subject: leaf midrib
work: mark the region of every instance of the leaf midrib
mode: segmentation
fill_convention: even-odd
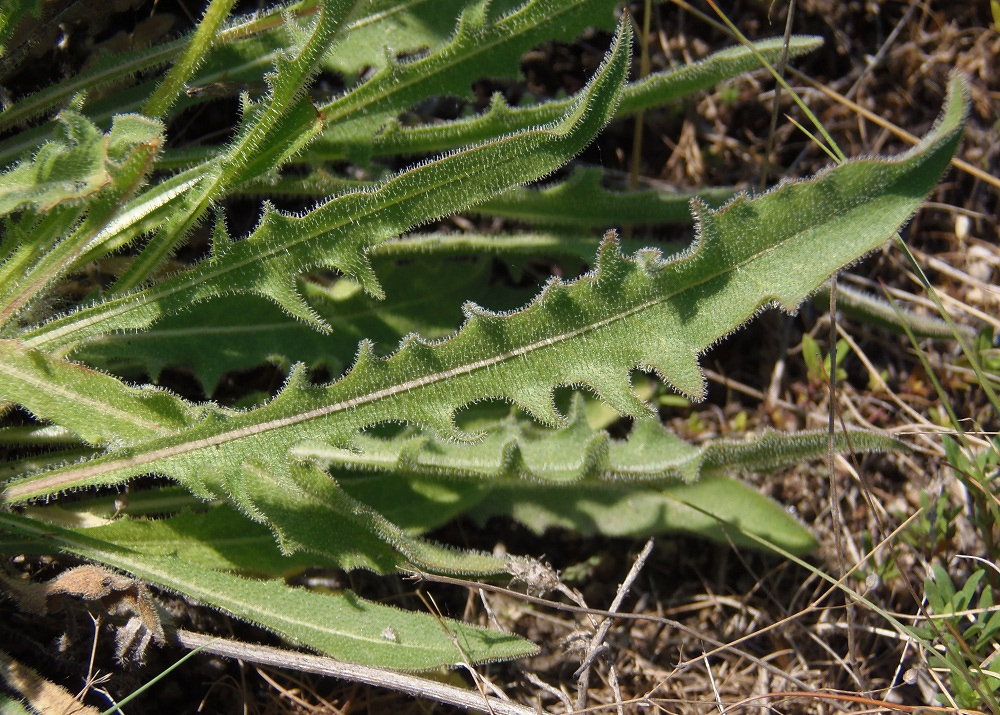
[[[310,410],[222,432],[211,436],[152,449],[133,456],[85,465],[71,471],[48,476],[43,474],[32,480],[8,486],[5,492],[6,500],[17,500],[29,492],[40,492],[48,493],[72,486],[75,482],[88,480],[121,469],[129,469],[254,436],[336,414],[343,411],[389,398],[417,389],[472,373],[597,330],[669,301],[685,292],[732,272],[738,272],[747,264],[795,239],[804,232],[799,232],[749,255],[742,261],[706,275],[697,281],[687,283],[679,289],[580,327],[483,359],[400,383],[396,385]],[[694,253],[679,255],[679,259],[690,260],[705,247],[700,244]]]
[[[270,245],[254,245],[261,250],[249,253],[242,260],[221,262],[216,271],[203,271],[207,263],[203,262],[191,269],[194,274],[174,285],[164,284],[161,289],[148,289],[139,294],[128,294],[117,299],[118,305],[110,309],[105,309],[91,318],[70,323],[59,329],[39,333],[36,337],[24,339],[24,344],[37,349],[90,326],[127,313],[135,308],[137,299],[141,296],[141,305],[151,305],[162,299],[210,282],[255,263],[284,254],[304,243],[354,224],[418,196],[430,194],[438,187],[455,184],[481,173],[481,166],[469,161],[472,168],[461,172],[451,172],[442,180],[429,187],[416,181],[412,190],[395,198],[382,201],[360,202],[362,209],[335,222],[324,222],[314,230],[306,232],[299,238]],[[374,195],[387,189],[396,181],[413,178],[412,173],[393,176],[370,191],[359,191],[338,198],[356,198],[358,194],[367,193]],[[559,137],[559,133],[550,128],[539,128],[500,139],[490,145],[519,140],[531,135],[546,133]],[[419,171],[433,164],[450,159],[464,152],[457,152],[421,165],[415,170]],[[317,222],[313,215],[300,218],[278,214],[279,219]],[[334,199],[315,210],[326,211],[339,199]],[[476,151],[482,147],[474,147],[464,151]]]
[[[407,82],[394,82],[361,103],[348,101],[349,94],[328,103],[321,108],[327,119],[327,126],[331,126],[347,114],[356,111],[361,107],[374,104],[385,99],[427,79],[427,72],[413,72],[413,78]],[[454,59],[446,67],[471,61],[498,46],[512,40],[514,36],[500,31],[493,42],[485,43],[474,42],[470,43],[471,50],[463,54],[453,54]],[[572,3],[563,3],[559,5],[560,11],[545,15],[545,23],[550,23],[593,0],[578,0]],[[503,28],[529,7],[533,7],[541,0],[531,0],[526,5],[492,23],[486,29],[493,31],[497,28]],[[422,62],[428,62],[441,56],[441,50],[451,47],[457,38],[457,33],[437,52],[422,60],[412,63],[415,66]],[[542,27],[541,23],[527,26],[529,30],[536,30]],[[470,33],[467,37],[475,41],[476,36]],[[339,109],[336,105],[344,101],[344,107]],[[363,86],[358,88],[358,94],[363,90]]]
[[[170,569],[162,562],[172,560],[171,557],[146,554],[127,547],[118,547],[111,551],[76,539],[74,533],[61,530],[53,534],[54,528],[38,536],[51,543],[58,543],[64,548],[131,572],[143,579],[157,583],[220,607],[228,609],[244,618],[265,615],[273,619],[271,623],[281,623],[306,628],[312,631],[357,642],[385,646],[384,639],[318,625],[315,621],[290,617],[288,609],[276,610],[266,608],[266,603],[244,603],[233,597],[233,591],[224,587],[220,589],[208,588],[205,583],[183,578],[183,569]],[[395,649],[409,648],[414,651],[435,651],[419,644],[397,643],[392,644]],[[19,519],[12,530],[26,531],[23,520]],[[0,513],[0,523],[5,517]],[[208,574],[214,573],[206,568]]]
[[[13,378],[46,393],[55,393],[67,401],[85,405],[91,410],[111,415],[120,422],[127,422],[147,430],[157,435],[165,436],[171,434],[162,424],[148,420],[131,411],[122,411],[106,401],[98,401],[78,391],[65,388],[56,381],[38,379],[29,373],[23,373],[4,362],[0,360],[0,373]]]

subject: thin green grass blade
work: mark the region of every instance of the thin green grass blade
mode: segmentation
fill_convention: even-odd
[[[121,709],[133,700],[141,695],[169,675],[169,674],[217,640],[218,639],[214,639],[190,651],[183,656],[146,683],[141,686],[124,698],[113,707],[103,711],[102,715],[112,715],[121,711]]]
[[[907,333],[907,327],[915,336],[923,338],[952,339],[957,333],[967,340],[972,341],[975,337],[975,330],[967,326],[948,323],[939,318],[905,310],[900,306],[894,306],[885,300],[864,291],[839,283],[837,287],[837,309],[852,318],[902,335]],[[814,297],[814,305],[821,310],[829,307],[829,289],[823,288]]]
[[[156,118],[162,118],[183,92],[185,82],[203,61],[208,53],[218,31],[234,5],[235,0],[212,0],[205,12],[189,42],[177,60],[171,67],[161,83],[143,106],[142,114]]]

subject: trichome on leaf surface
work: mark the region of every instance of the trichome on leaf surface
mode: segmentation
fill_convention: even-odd
[[[706,188],[706,201],[655,190],[608,189],[612,179],[593,167],[545,190],[519,188],[560,170],[612,122],[778,59],[783,44],[775,39],[719,51],[699,63],[628,82],[633,34],[610,0],[508,2],[414,3],[404,13],[383,13],[380,2],[293,3],[255,16],[225,20],[228,4],[212,2],[198,31],[177,41],[128,54],[105,55],[82,73],[19,99],[0,114],[0,209],[4,213],[0,291],[0,399],[7,410],[0,548],[7,555],[66,554],[123,572],[270,629],[288,640],[344,660],[409,670],[518,657],[536,650],[526,639],[469,624],[403,611],[346,592],[333,596],[290,587],[281,578],[309,566],[490,576],[510,572],[512,558],[445,547],[422,535],[460,514],[513,516],[538,531],[554,526],[632,536],[680,529],[749,544],[762,538],[797,553],[813,547],[810,533],[779,507],[726,474],[738,470],[770,470],[826,452],[826,434],[808,433],[690,446],[664,430],[632,383],[633,370],[644,370],[693,400],[705,394],[698,356],[771,304],[792,312],[834,273],[880,247],[911,217],[947,167],[960,137],[967,104],[962,80],[953,76],[939,122],[915,148],[899,156],[857,159],[754,196]],[[516,74],[520,55],[545,40],[570,40],[591,25],[615,31],[603,63],[576,96],[512,108],[498,95],[484,113],[444,122],[412,123],[414,108],[442,94],[468,100],[473,79]],[[292,366],[279,394],[228,407],[135,382],[158,378],[164,368],[187,369],[209,394],[225,375],[269,362]],[[263,95],[242,94],[238,126],[227,144],[172,145],[172,124],[183,112],[218,99],[202,90],[221,83],[267,87]],[[488,289],[488,262],[455,263],[455,256],[490,256],[518,265],[539,254],[592,265],[580,278],[549,280],[534,296],[510,285]],[[698,235],[691,247],[674,254],[590,232],[597,227],[677,222],[690,201]],[[490,235],[405,233],[461,211],[539,221],[546,232]],[[255,229],[231,236],[227,203],[257,196],[316,200],[310,209],[292,214],[263,201]],[[597,400],[638,421],[628,439],[616,440],[587,414]],[[899,446],[885,436],[855,431],[834,436],[837,449],[880,450]],[[165,477],[115,509],[106,495],[149,475]],[[17,12],[0,29],[11,58],[18,57]],[[310,81],[331,74],[357,79],[332,95]],[[401,171],[389,168],[394,158],[421,154],[429,157]],[[816,38],[791,39],[792,57],[816,47]],[[344,374],[321,385],[310,376],[314,366]],[[565,401],[555,391],[567,385],[586,390]],[[195,258],[173,258],[188,243]],[[380,49],[389,37],[397,57]],[[157,631],[147,612],[141,627]]]

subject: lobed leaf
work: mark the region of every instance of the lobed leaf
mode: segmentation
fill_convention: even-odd
[[[0,269],[0,325],[8,323],[45,294],[49,287],[68,274],[78,265],[80,258],[115,222],[119,208],[144,182],[162,145],[164,128],[160,123],[138,115],[117,116],[109,133],[104,134],[78,114],[67,113],[61,121],[88,139],[84,141],[71,141],[66,144],[51,143],[43,147],[31,162],[22,163],[0,178],[0,186],[8,179],[37,182],[39,192],[27,205],[14,204],[15,208],[30,208],[4,240],[10,254]],[[86,181],[72,173],[74,163],[85,159],[89,167]],[[85,195],[89,206],[77,205],[80,191]],[[66,186],[54,188],[68,182],[75,187],[65,194]],[[45,177],[55,177],[52,183]]]
[[[212,257],[179,276],[142,291],[109,299],[50,322],[24,335],[27,344],[53,351],[116,330],[144,328],[166,315],[183,311],[195,303],[234,292],[256,293],[271,299],[291,314],[324,331],[330,329],[303,301],[295,286],[295,276],[314,267],[334,267],[359,281],[370,294],[382,295],[364,253],[370,248],[417,225],[481,201],[508,188],[549,174],[588,143],[613,113],[628,66],[630,38],[626,25],[621,25],[607,60],[559,123],[530,130],[456,152],[419,165],[369,189],[334,198],[301,217],[281,214],[268,206],[256,230],[245,240],[215,245]]]
[[[512,308],[525,303],[524,291],[508,291],[489,283],[491,266],[489,260],[421,257],[420,269],[379,258],[379,249],[371,254],[375,269],[386,289],[386,298],[379,301],[366,294],[357,283],[343,278],[328,288],[303,280],[298,289],[310,308],[333,328],[333,337],[319,333],[258,296],[238,295],[226,296],[194,306],[188,313],[168,317],[141,333],[113,333],[89,342],[73,353],[74,359],[121,374],[144,372],[156,379],[165,367],[183,367],[190,370],[209,394],[226,373],[252,368],[270,361],[286,366],[292,357],[312,367],[323,366],[336,376],[342,373],[354,359],[357,343],[366,338],[385,346],[395,345],[404,335],[415,332],[432,338],[448,336],[462,320],[462,300],[489,300],[495,308]]]
[[[163,130],[154,126],[152,133],[139,129],[137,120],[142,121],[139,117],[126,117],[106,136],[85,117],[75,112],[68,110],[61,113],[57,123],[58,131],[56,138],[42,145],[32,158],[18,163],[0,175],[0,215],[7,215],[19,210],[29,209],[42,214],[61,204],[70,203],[80,204],[110,183],[112,167],[121,160],[121,155],[129,145],[150,142]],[[155,124],[145,119],[147,126]]]
[[[223,194],[228,186],[239,183],[249,176],[257,176],[281,165],[289,155],[296,153],[321,127],[322,121],[303,94],[318,66],[319,60],[333,41],[352,0],[329,0],[319,6],[316,19],[308,30],[297,32],[294,23],[288,23],[289,34],[294,38],[289,47],[275,56],[273,72],[267,75],[269,93],[261,102],[253,103],[244,95],[241,126],[237,136],[218,160],[206,162],[206,180],[200,182],[195,200],[189,200],[175,208],[111,290],[116,293],[132,289],[143,282],[175,249],[211,204]],[[192,41],[199,39],[200,27]]]
[[[355,450],[342,450],[320,445],[302,445],[292,449],[296,457],[314,460],[340,475],[354,470],[401,473],[413,476],[484,480],[524,480],[557,484],[635,481],[658,483],[676,481],[692,483],[708,475],[731,471],[768,472],[806,460],[824,456],[829,448],[826,431],[812,431],[790,434],[767,431],[753,440],[712,440],[697,446],[688,444],[654,420],[638,420],[627,440],[613,440],[606,431],[593,429],[588,423],[582,397],[577,393],[572,403],[566,427],[555,430],[537,427],[513,416],[486,430],[486,437],[473,444],[458,443],[419,432],[407,432],[390,439],[360,434],[354,441]],[[853,430],[834,434],[833,448],[838,451],[887,451],[905,448],[899,441],[870,431]],[[382,512],[381,503],[362,499]]]
[[[554,406],[551,392],[560,385],[585,385],[622,413],[643,417],[650,410],[631,390],[629,376],[634,367],[654,371],[677,390],[698,398],[705,383],[696,356],[771,303],[791,311],[835,271],[880,246],[915,210],[946,167],[957,145],[966,108],[964,84],[954,77],[940,122],[917,147],[893,159],[859,159],[833,168],[808,181],[788,183],[759,197],[742,196],[715,212],[695,204],[700,233],[694,248],[667,260],[650,250],[623,257],[612,234],[603,243],[594,271],[575,281],[552,280],[531,305],[519,312],[498,315],[469,304],[465,326],[453,337],[435,344],[410,335],[389,359],[377,358],[370,343],[362,343],[353,367],[343,378],[327,386],[310,386],[302,369],[294,370],[281,394],[262,408],[236,413],[203,406],[198,420],[172,434],[127,446],[105,456],[9,483],[3,501],[17,502],[81,486],[118,483],[147,471],[169,475],[203,497],[226,492],[244,476],[247,463],[260,466],[275,476],[288,474],[290,449],[306,441],[350,449],[359,430],[378,423],[403,421],[466,439],[453,425],[454,411],[469,403],[498,398],[515,403],[544,424],[564,423]],[[36,408],[42,401],[29,394],[17,397],[39,416],[59,423],[75,403]],[[38,358],[52,371],[71,369],[53,358]]]
[[[685,443],[654,420],[638,421],[627,441],[618,441],[588,425],[581,395],[575,395],[568,428],[552,431],[509,417],[475,445],[463,445],[412,431],[387,440],[363,434],[356,439],[360,454],[306,444],[292,449],[296,456],[314,459],[331,470],[345,491],[405,529],[421,533],[440,526],[463,513],[481,520],[500,515],[513,517],[538,533],[557,526],[591,534],[638,537],[673,532],[689,532],[719,541],[732,540],[744,546],[757,547],[750,534],[798,554],[811,550],[816,544],[809,532],[780,506],[758,492],[724,477],[728,471],[764,472],[827,455],[828,435],[823,431],[784,434],[768,431],[753,440],[712,440],[697,446]],[[878,452],[905,448],[897,440],[871,432],[855,430],[833,436],[836,451]],[[350,476],[352,472],[371,470],[375,475]]]
[[[485,76],[499,76],[515,73],[522,54],[543,41],[568,40],[587,27],[613,28],[616,2],[612,0],[565,0],[558,2],[543,0],[527,0],[497,17],[488,0],[478,0],[468,4],[461,13],[450,41],[428,56],[405,61],[390,57],[367,81],[319,108],[328,121],[322,142],[339,146],[341,156],[368,156],[371,135],[398,113],[432,96],[452,95],[470,97],[473,82]],[[540,123],[552,121],[572,110],[568,106]]]
[[[331,160],[343,158],[345,149],[339,144],[354,145],[370,144],[370,156],[383,156],[441,151],[554,119],[564,111],[568,100],[558,99],[521,107],[510,107],[500,94],[493,97],[489,110],[481,115],[442,122],[405,127],[399,120],[390,120],[381,131],[372,135],[366,126],[354,128],[358,136],[339,139],[340,144],[331,138],[321,137],[309,148],[309,156],[316,159]],[[653,73],[642,79],[626,85],[614,119],[621,119],[648,108],[662,105],[760,67],[755,51],[771,62],[777,62],[783,51],[784,39],[771,38],[753,43],[752,48],[741,46],[724,49],[694,63]],[[794,36],[789,39],[789,57],[801,56],[817,48],[822,42],[821,38]]]
[[[541,188],[521,188],[513,189],[470,209],[470,213],[530,222],[543,226],[583,229],[612,226],[627,223],[637,225],[671,223],[689,223],[691,219],[690,204],[695,198],[716,209],[734,196],[735,190],[726,188],[716,188],[693,192],[672,192],[654,189],[613,191],[604,187],[604,171],[598,168],[576,169],[565,181]]]
[[[270,470],[259,462],[245,464],[242,475],[226,484],[230,496],[237,505],[252,518],[271,527],[283,552],[291,554],[304,550],[316,553],[347,568],[363,567],[383,573],[400,568],[408,563],[427,571],[483,575],[505,573],[508,564],[504,558],[469,550],[461,551],[427,541],[408,534],[376,510],[354,499],[328,474],[312,463],[294,463],[282,471]]]
[[[322,135],[308,147],[305,156],[312,162],[343,160],[349,156],[373,157],[424,154],[448,150],[558,119],[566,110],[572,99],[557,99],[522,107],[509,107],[500,95],[495,95],[488,111],[477,116],[427,124],[405,125],[395,116],[379,121],[371,119],[340,126]],[[615,118],[620,119],[647,108],[661,105],[758,67],[759,61],[751,49],[739,46],[717,52],[695,63],[654,73],[641,81],[626,84]],[[363,28],[381,39],[366,49],[364,66],[383,67],[387,61],[385,53],[372,56],[371,49],[383,43],[397,51],[408,46],[387,40],[401,28],[408,37],[415,30],[428,40],[424,45],[411,38],[411,47],[427,47],[429,55],[438,52],[443,43],[440,38],[440,15],[432,9],[419,8],[420,14],[415,22],[384,27],[385,17],[374,18],[370,24],[359,21],[349,24],[346,37],[325,60],[326,67],[345,67],[344,58],[354,58],[357,28]],[[206,148],[184,148],[168,151],[160,165],[165,168],[190,166],[207,158]],[[783,51],[784,39],[767,39],[752,44],[765,59],[776,62]],[[793,57],[812,51],[822,42],[819,38],[792,36],[788,53]],[[492,62],[488,73],[496,78],[500,67]],[[404,15],[415,8],[395,12],[396,7],[388,16]],[[453,93],[463,95],[466,88],[458,87]],[[351,59],[349,67],[361,61]]]

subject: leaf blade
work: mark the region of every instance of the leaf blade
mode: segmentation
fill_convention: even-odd
[[[21,336],[30,345],[52,351],[113,330],[132,330],[146,327],[166,313],[180,312],[194,303],[235,291],[256,293],[272,299],[286,311],[323,331],[329,328],[311,311],[294,289],[294,277],[303,270],[319,266],[334,267],[359,280],[371,294],[381,295],[364,254],[367,250],[413,226],[466,207],[510,187],[550,173],[583,148],[613,114],[628,67],[631,35],[627,25],[621,24],[605,63],[560,121],[469,148],[424,163],[391,178],[366,191],[359,191],[335,198],[302,217],[280,214],[268,207],[256,231],[246,240],[217,246],[214,256],[187,272],[152,288],[110,299],[52,321]]]
[[[791,311],[833,272],[881,245],[915,210],[945,168],[959,140],[966,104],[962,81],[954,77],[942,121],[916,149],[892,160],[855,160],[805,182],[789,184],[756,198],[741,197],[715,212],[700,209],[701,239],[695,248],[664,262],[656,252],[639,252],[633,259],[622,256],[613,237],[604,241],[595,271],[573,282],[552,280],[531,305],[519,312],[499,316],[470,305],[466,324],[453,338],[434,344],[412,336],[387,360],[376,357],[370,344],[362,343],[354,366],[341,380],[325,387],[311,387],[298,369],[278,397],[261,409],[235,414],[210,411],[194,426],[87,462],[8,484],[4,501],[19,501],[77,486],[115,483],[151,469],[174,477],[205,497],[224,491],[224,481],[240,473],[246,460],[267,459],[270,469],[287,469],[289,449],[302,442],[322,442],[346,449],[359,429],[386,421],[406,421],[461,438],[452,421],[455,410],[471,402],[499,397],[517,404],[545,424],[563,423],[552,402],[552,389],[565,384],[587,385],[621,413],[642,416],[650,410],[631,390],[628,376],[634,367],[655,371],[677,390],[699,396],[704,380],[696,356],[751,318],[762,307],[776,302]],[[788,218],[786,226],[773,226],[782,211]],[[881,188],[886,196],[872,196],[870,183]]]
[[[287,586],[280,582],[242,578],[189,563],[178,555],[156,555],[119,547],[76,532],[7,513],[0,513],[0,527],[9,531],[40,538],[64,551],[127,571],[143,580],[191,597],[276,632],[293,641],[347,661],[403,670],[425,669],[462,663],[465,657],[475,662],[511,659],[533,654],[538,649],[531,643],[513,635],[468,625],[451,619],[441,619],[367,601],[350,592],[323,595]]]

